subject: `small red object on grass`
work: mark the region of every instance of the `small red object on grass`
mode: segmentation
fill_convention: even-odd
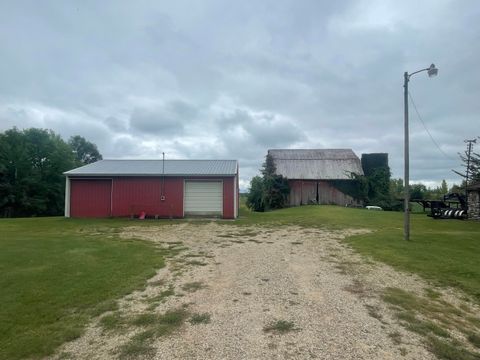
[[[141,211],[139,215],[139,219],[142,220],[144,220],[146,216],[146,212],[145,211]]]

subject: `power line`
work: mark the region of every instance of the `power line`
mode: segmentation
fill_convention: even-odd
[[[438,149],[444,156],[450,160],[458,160],[451,157],[444,152],[435,140],[426,126],[417,108],[413,98],[410,92],[408,94],[418,118],[422,124],[427,133],[432,141]]]

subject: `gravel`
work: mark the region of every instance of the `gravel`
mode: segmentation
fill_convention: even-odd
[[[132,293],[119,301],[121,312],[128,315],[152,311],[160,312],[184,306],[192,313],[210,314],[210,322],[203,324],[186,323],[172,335],[155,339],[150,345],[155,348],[155,353],[144,357],[157,359],[435,359],[424,347],[421,338],[398,325],[391,312],[380,299],[380,292],[387,286],[395,286],[418,293],[428,285],[416,276],[399,273],[388,266],[367,261],[341,243],[340,239],[366,230],[340,230],[308,229],[291,226],[272,228],[250,226],[244,227],[211,222],[206,224],[186,223],[155,227],[130,227],[125,229],[123,236],[141,238],[156,242],[161,246],[180,241],[188,248],[157,273],[145,290]],[[63,346],[56,356],[83,359],[117,358],[116,350],[139,330],[134,328],[121,333],[103,333],[96,319],[82,337]],[[174,286],[176,296],[172,296],[152,310],[148,301],[170,285]],[[279,320],[293,322],[294,328],[284,332],[264,331],[266,327]],[[181,290],[183,285],[199,281],[203,286],[191,292]],[[395,344],[389,334],[396,332],[401,334],[402,344]],[[186,264],[193,259],[201,261],[205,266]],[[183,273],[171,271],[180,265]],[[200,257],[184,257],[188,254]]]

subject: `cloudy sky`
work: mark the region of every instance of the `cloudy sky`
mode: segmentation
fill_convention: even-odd
[[[403,176],[403,73],[428,67],[433,61],[439,69],[439,77],[429,79],[425,72],[414,76],[410,83],[411,93],[426,126],[441,149],[436,147],[411,106],[411,180],[433,184],[442,180],[459,181],[451,169],[460,169],[457,153],[465,149],[464,139],[480,137],[480,2],[476,0],[389,1],[385,0],[345,1],[177,1],[5,1],[0,1],[0,129],[38,127],[52,129],[66,138],[78,134],[97,144],[104,158],[157,158],[165,151],[168,158],[209,159],[238,159],[241,167],[241,185],[245,190],[251,177],[257,174],[268,148],[351,148],[359,155],[370,152],[388,152],[394,178]]]

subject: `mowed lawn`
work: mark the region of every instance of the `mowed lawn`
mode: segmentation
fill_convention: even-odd
[[[105,311],[115,308],[115,300],[137,288],[144,286],[147,279],[164,264],[165,253],[144,241],[119,239],[118,232],[121,227],[131,225],[146,226],[171,223],[167,220],[158,221],[150,220],[142,222],[123,219],[85,220],[54,218],[33,218],[29,219],[1,219],[0,225],[0,359],[36,358],[52,353],[61,343],[78,337],[91,319]],[[401,269],[418,274],[436,284],[452,286],[461,289],[480,302],[480,222],[452,220],[434,220],[422,214],[412,214],[412,241],[405,242],[402,235],[403,213],[371,211],[330,206],[305,206],[264,213],[252,213],[242,207],[240,220],[220,222],[226,226],[239,225],[279,226],[288,225],[333,228],[369,228],[371,233],[346,239],[347,243],[363,254]]]
[[[163,255],[149,243],[137,240],[120,240],[116,234],[116,227],[125,221],[112,220],[92,221],[57,218],[33,218],[29,219],[0,219],[0,359],[36,358],[52,353],[59,345],[80,335],[85,326],[92,317],[108,310],[114,309],[118,298],[145,284],[145,280],[153,275],[156,269],[163,266]]]

